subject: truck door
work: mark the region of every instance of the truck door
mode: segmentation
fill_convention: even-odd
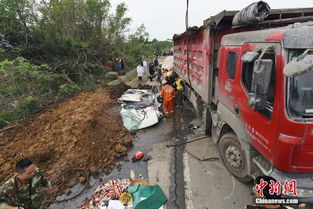
[[[274,43],[266,43],[260,44],[252,43],[243,45],[240,55],[240,61],[239,66],[238,79],[236,84],[235,103],[238,107],[239,117],[245,128],[248,142],[252,144],[258,151],[270,161],[272,160],[271,155],[277,135],[279,109],[278,107],[279,97],[278,93],[279,79],[277,79],[277,69],[280,69],[280,61],[278,61],[281,53],[281,45]],[[249,95],[253,90],[252,83],[253,69],[255,60],[259,58],[256,54],[261,55],[264,50],[264,52],[260,59],[272,60],[273,63],[270,75],[269,88],[266,95],[266,105],[265,109],[259,110],[255,110],[248,105],[248,99]]]
[[[219,91],[222,91],[218,93],[219,100],[223,102],[223,103],[230,111],[234,112],[235,98],[235,88],[234,84],[235,84],[236,69],[238,68],[239,58],[240,48],[230,47],[222,47],[220,51],[220,58],[219,85]]]

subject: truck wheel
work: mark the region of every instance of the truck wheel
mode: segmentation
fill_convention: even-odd
[[[237,137],[234,133],[227,133],[222,136],[219,143],[219,151],[225,165],[228,170],[236,177],[241,181],[244,182],[249,182],[252,180],[251,176],[247,175],[246,171],[247,167],[247,163],[245,153],[242,149]]]

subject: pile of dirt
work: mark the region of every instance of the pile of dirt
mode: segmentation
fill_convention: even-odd
[[[111,86],[107,86],[105,87],[107,90],[109,94],[111,99],[118,99],[124,92],[130,88],[131,87],[123,83],[120,84],[116,86],[115,85]]]
[[[21,122],[19,125],[12,129],[0,133],[0,182],[3,182],[12,176],[15,164],[19,160],[25,158],[31,158],[43,172],[47,178],[57,184],[61,190],[65,189],[61,182],[56,180],[61,179],[62,173],[70,169],[82,169],[95,174],[99,171],[103,171],[108,174],[112,166],[116,160],[126,153],[127,149],[132,143],[132,138],[122,125],[116,100],[129,87],[125,85],[120,85],[111,87],[107,86],[98,88],[88,92],[83,92],[68,100],[63,102],[52,108]],[[82,174],[77,173],[75,178]]]

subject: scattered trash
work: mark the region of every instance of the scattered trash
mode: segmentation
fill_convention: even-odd
[[[157,184],[153,186],[149,185],[148,181],[143,178],[142,174],[138,174],[141,179],[136,179],[136,176],[134,170],[130,170],[130,179],[121,179],[111,180],[99,186],[98,187],[93,194],[91,200],[87,200],[84,204],[79,207],[79,209],[139,209],[163,209],[163,205],[167,202],[167,198],[161,189]],[[141,153],[141,159],[143,156],[143,152],[139,152]]]
[[[140,160],[144,157],[144,152],[139,151],[135,153],[132,159],[133,162]]]
[[[141,177],[140,179],[136,179],[135,173],[134,170],[131,170],[130,172],[131,182],[131,186],[134,185],[140,184],[143,185],[149,185],[148,181],[144,179],[143,180],[143,176],[141,174],[138,176],[142,176]]]
[[[143,157],[143,161],[147,161],[151,160],[151,155],[146,155]]]
[[[85,183],[87,180],[87,178],[85,177],[79,177],[79,182],[81,183]]]
[[[92,196],[92,199],[87,201],[82,205],[78,208],[81,209],[97,209],[104,208],[109,205],[109,201],[114,199],[118,199],[123,192],[129,187],[131,183],[131,179],[117,179],[115,180],[111,180],[105,183],[100,185],[95,191]]]
[[[110,200],[108,204],[108,207],[104,207],[103,209],[122,209],[133,208],[132,205],[129,205],[125,206],[118,200]],[[100,209],[102,209],[101,207]]]
[[[127,193],[125,192],[121,194],[119,198],[119,201],[124,205],[128,205],[132,203],[132,197],[130,193]]]

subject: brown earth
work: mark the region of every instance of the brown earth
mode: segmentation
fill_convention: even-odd
[[[96,174],[100,169],[106,173],[110,172],[111,167],[120,157],[126,153],[127,149],[132,143],[132,138],[123,127],[117,109],[116,99],[129,87],[125,85],[100,87],[87,92],[81,93],[39,114],[32,116],[21,122],[14,128],[4,131],[0,133],[0,182],[2,183],[13,175],[15,163],[19,160],[25,158],[31,158],[43,172],[46,177],[54,183],[62,190],[70,186],[65,184],[59,179],[64,179],[64,172],[74,171],[69,180],[68,184],[74,184],[78,182],[83,170]]]

